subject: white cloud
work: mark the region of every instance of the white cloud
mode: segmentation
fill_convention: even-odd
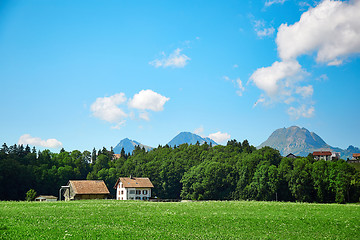
[[[149,114],[150,113],[143,111],[145,112],[141,112],[139,115],[139,118],[147,121],[150,121]]]
[[[301,66],[297,61],[292,61],[280,62],[276,61],[269,67],[265,67],[257,69],[251,76],[250,79],[255,83],[257,87],[266,92],[268,96],[273,97],[279,94],[283,94],[288,95],[284,89],[284,88],[289,87],[294,79],[301,79],[303,72]]]
[[[258,104],[263,103],[267,100],[262,96],[254,103],[253,107],[256,107]]]
[[[241,96],[242,96],[242,95],[245,90],[245,88],[244,88],[241,80],[240,79],[239,77],[236,81],[237,84],[239,89],[237,92],[238,95]]]
[[[33,137],[29,134],[24,134],[19,138],[18,143],[20,145],[27,145],[38,146],[48,148],[58,148],[62,147],[62,143],[59,141],[55,139],[51,139],[43,140],[41,138]]]
[[[261,20],[255,20],[253,21],[254,25],[254,29],[258,37],[262,38],[263,37],[272,36],[275,31],[275,30],[272,26],[267,28],[264,26],[266,25],[265,21]]]
[[[93,115],[98,118],[106,121],[112,123],[114,123],[122,125],[124,121],[123,119],[127,117],[127,115],[123,110],[118,107],[118,105],[125,103],[127,99],[126,98],[124,93],[119,93],[109,97],[97,98],[95,102],[91,105],[90,110],[91,110]]]
[[[238,64],[234,64],[233,67],[234,68],[238,68],[239,67]]]
[[[204,131],[204,130],[203,126],[200,126],[200,127],[194,130],[194,133],[201,136]]]
[[[317,79],[316,77],[316,80],[321,81],[327,81],[329,79],[327,75],[325,74],[320,75]]]
[[[241,78],[237,78],[236,80],[231,79],[227,76],[223,76],[223,79],[227,81],[230,81],[234,84],[235,88],[239,88],[238,89],[236,92],[239,96],[243,96],[242,95],[245,90],[245,89],[241,80],[239,79]]]
[[[329,65],[339,65],[347,57],[351,55],[360,53],[360,1],[356,0],[348,2],[324,0],[317,6],[303,13],[299,21],[292,25],[283,24],[279,27],[276,42],[278,46],[279,55],[283,60],[294,59],[301,55],[316,52],[316,61],[320,63],[325,63]]]
[[[170,99],[164,96],[160,95],[160,94],[148,89],[149,90],[141,90],[139,93],[135,94],[133,98],[129,100],[129,104],[128,102],[129,107],[141,110],[143,110],[162,111],[165,103]]]
[[[268,28],[260,29],[256,30],[256,32],[258,37],[264,37],[273,35],[273,34],[275,31],[276,30],[272,27]]]
[[[278,53],[282,61],[276,61],[269,67],[258,68],[251,76],[250,80],[254,82],[257,87],[265,92],[268,97],[273,101],[282,101],[287,104],[297,102],[303,104],[297,108],[292,106],[288,110],[288,114],[295,119],[302,117],[308,118],[313,116],[315,110],[311,102],[305,103],[301,102],[299,95],[302,99],[312,97],[314,90],[311,85],[305,86],[301,86],[301,81],[306,73],[296,59],[302,55],[315,53],[316,57],[316,62],[336,66],[342,64],[345,59],[352,55],[360,53],[360,0],[356,0],[348,2],[324,0],[315,7],[303,13],[299,21],[292,25],[282,24],[278,29],[276,40]],[[266,96],[262,95],[255,105],[266,102]],[[269,6],[275,3],[281,3],[281,1],[267,1]],[[261,22],[256,22],[255,26],[261,27],[265,24]],[[327,75],[322,75],[321,79],[327,79]]]
[[[265,2],[265,7],[268,7],[274,4],[282,4],[287,0],[269,0]]]
[[[115,125],[110,127],[113,129],[118,129],[118,130],[123,126],[125,125],[126,121],[127,120],[123,120],[119,122]]]
[[[296,89],[296,93],[301,95],[304,98],[309,97],[313,95],[313,86],[311,85],[307,85],[309,86],[297,87]]]
[[[221,143],[226,141],[231,138],[230,134],[226,133],[222,133],[219,131],[220,132],[213,133],[208,136],[210,138],[216,142],[219,143]]]
[[[162,55],[164,56],[160,59],[156,59],[148,63],[151,65],[152,65],[157,68],[160,67],[165,67],[163,68],[170,67],[181,68],[185,67],[189,60],[190,61],[191,60],[189,57],[184,54],[181,54],[182,49],[178,48],[176,49],[175,49],[173,53],[171,53],[168,57],[163,53]]]
[[[309,118],[313,117],[315,112],[315,108],[312,106],[307,107],[305,104],[303,104],[297,108],[293,107],[291,107],[288,109],[288,113],[292,118],[296,120],[300,118],[301,117]]]
[[[141,90],[140,92],[134,95],[132,99],[127,100],[124,93],[119,93],[109,97],[97,98],[95,102],[91,105],[90,109],[92,113],[95,117],[108,122],[116,125],[110,127],[113,129],[119,129],[126,124],[126,118],[130,118],[131,120],[135,120],[136,113],[131,109],[135,109],[139,110],[139,119],[142,119],[148,121],[150,120],[149,114],[146,110],[158,111],[162,111],[165,104],[169,99],[151,90]],[[123,109],[118,106],[124,103],[124,107],[128,107],[129,113],[126,113]]]

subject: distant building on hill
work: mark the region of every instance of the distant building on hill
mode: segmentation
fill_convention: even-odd
[[[41,202],[46,201],[50,202],[57,201],[57,197],[50,195],[41,195],[37,197],[36,196],[35,201],[39,201]]]
[[[141,178],[135,177],[129,176],[131,177],[120,177],[117,181],[114,187],[115,190],[116,188],[116,199],[119,200],[149,200],[151,197],[151,189],[154,187],[149,178]]]
[[[291,153],[287,155],[286,158],[297,158],[297,156]]]
[[[329,161],[336,160],[340,159],[340,154],[336,152],[326,151],[316,151],[314,152],[313,153],[314,159],[317,160],[322,160]]]
[[[70,180],[67,185],[67,186],[61,188],[65,188],[64,196],[66,201],[71,200],[93,199],[106,199],[109,197],[110,193],[107,188],[103,180]]]
[[[347,161],[349,163],[360,163],[360,153],[354,153],[352,159]]]

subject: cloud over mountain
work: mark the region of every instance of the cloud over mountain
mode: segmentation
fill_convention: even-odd
[[[126,98],[125,93],[118,93],[108,97],[97,98],[95,102],[91,105],[90,109],[94,117],[98,118],[107,122],[117,124],[111,128],[118,129],[125,123],[127,118],[134,119],[134,113],[132,112],[126,113],[124,109],[127,105],[128,111],[134,109],[139,110],[139,119],[142,119],[148,121],[150,120],[149,113],[145,110],[149,110],[157,112],[164,110],[164,104],[171,99],[166,97],[149,89],[147,90],[142,90],[138,93],[133,96],[133,98],[129,99]]]
[[[163,96],[151,90],[143,90],[136,94],[135,94],[133,98],[129,100],[129,107],[142,110],[162,111],[163,109],[164,104],[170,99],[168,98]]]

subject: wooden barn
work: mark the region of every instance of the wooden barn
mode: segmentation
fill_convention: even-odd
[[[67,185],[67,187],[64,193],[64,196],[66,201],[71,200],[94,199],[106,199],[109,197],[110,193],[107,188],[103,180],[70,180]]]

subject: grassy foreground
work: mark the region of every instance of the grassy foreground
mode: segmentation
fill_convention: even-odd
[[[57,202],[52,203],[28,202],[0,202],[0,239],[325,239],[360,239],[360,205],[350,204],[345,205],[265,202],[251,202],[241,201],[219,202],[214,201],[206,202],[157,203],[134,201],[97,200],[87,201]]]

